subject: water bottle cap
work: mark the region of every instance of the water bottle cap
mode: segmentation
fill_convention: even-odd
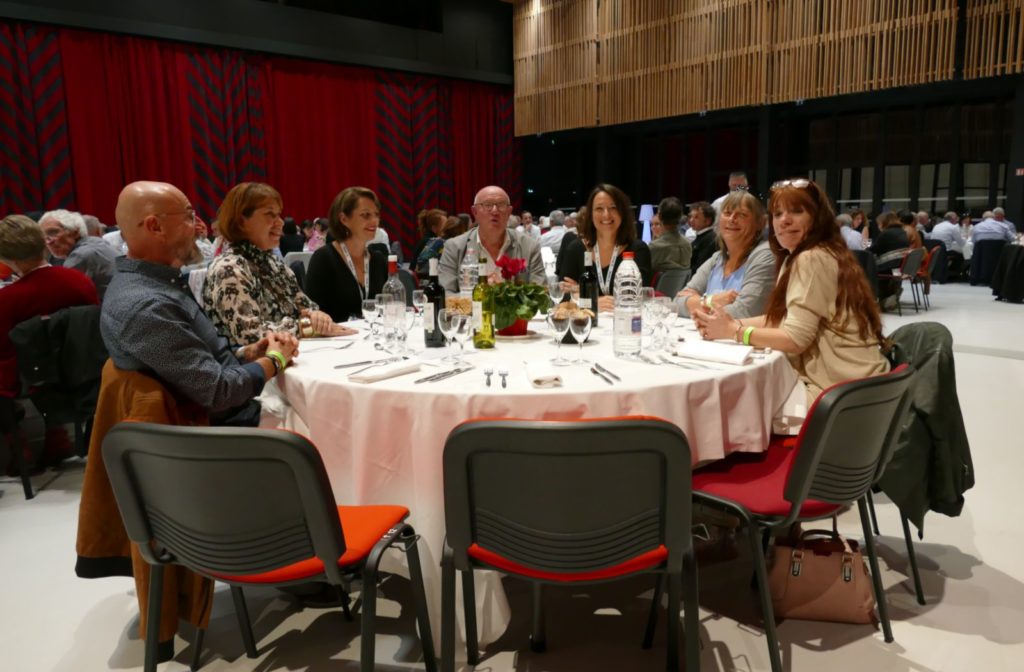
[[[632,252],[624,252],[623,255],[623,259],[626,260],[630,260],[634,259],[634,253]]]

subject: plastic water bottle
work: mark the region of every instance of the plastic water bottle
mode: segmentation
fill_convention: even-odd
[[[643,283],[640,271],[633,259],[633,252],[624,252],[622,261],[615,274],[614,285],[614,302],[613,349],[616,357],[631,359],[637,358],[641,352],[642,326],[640,289]]]
[[[460,294],[464,296],[471,296],[474,289],[479,280],[478,255],[476,247],[469,245],[467,249],[460,266],[460,279],[459,284]]]

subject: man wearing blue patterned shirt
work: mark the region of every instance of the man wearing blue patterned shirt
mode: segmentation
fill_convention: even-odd
[[[260,341],[233,353],[191,295],[179,269],[194,254],[195,214],[186,196],[173,185],[156,182],[136,182],[124,187],[117,202],[116,219],[129,254],[116,260],[117,271],[107,291],[101,315],[101,333],[114,364],[122,370],[142,371],[155,376],[172,390],[208,410],[213,420],[233,424],[257,424],[258,412],[250,403],[267,381],[277,373],[280,365],[265,353],[276,350],[289,362],[297,351],[298,341],[290,334],[269,333]],[[248,412],[238,414],[248,404]]]

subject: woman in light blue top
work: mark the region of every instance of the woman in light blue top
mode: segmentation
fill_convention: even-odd
[[[775,259],[763,234],[766,217],[764,206],[757,197],[745,191],[736,191],[729,195],[723,203],[718,225],[719,251],[714,254],[698,269],[685,288],[676,296],[680,316],[688,317],[698,310],[706,310],[712,306],[723,308],[728,314],[737,319],[761,314],[774,285],[776,274]]]

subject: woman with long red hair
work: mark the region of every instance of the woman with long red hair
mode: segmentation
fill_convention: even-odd
[[[731,338],[756,347],[769,347],[784,352],[806,386],[809,405],[825,388],[844,381],[880,374],[889,370],[889,364],[882,351],[885,339],[882,333],[880,313],[863,271],[845,244],[827,196],[817,184],[807,178],[779,181],[772,187],[768,210],[772,221],[768,241],[775,256],[779,274],[764,315],[737,320],[721,310],[695,315],[699,330],[706,339]]]

